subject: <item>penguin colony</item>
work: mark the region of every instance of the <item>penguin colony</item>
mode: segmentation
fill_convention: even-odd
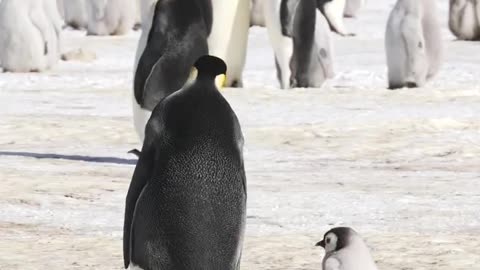
[[[356,17],[367,0],[208,0],[0,0],[0,65],[5,72],[39,72],[53,67],[60,58],[62,29],[65,24],[75,29],[85,29],[88,35],[122,35],[140,24],[142,31],[135,58],[133,95],[134,124],[142,144],[141,151],[135,151],[139,157],[126,198],[123,245],[124,267],[131,269],[239,269],[245,232],[247,191],[243,155],[243,136],[237,116],[220,92],[223,86],[242,87],[249,26],[266,27],[274,56],[280,88],[305,87],[321,87],[325,81],[334,76],[332,33],[345,37],[354,35],[345,28],[343,17]],[[386,28],[385,41],[389,88],[421,87],[439,72],[443,50],[435,0],[398,0],[389,17]],[[377,270],[367,246],[358,233],[348,227],[338,227],[326,232],[319,244],[326,252],[322,265],[324,270]],[[475,40],[480,38],[480,1],[450,0],[449,28],[460,39]]]

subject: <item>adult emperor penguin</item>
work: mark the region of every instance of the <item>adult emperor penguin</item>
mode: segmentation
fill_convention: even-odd
[[[43,1],[35,0],[25,0],[21,1],[15,0],[3,0],[0,4],[0,61],[4,71],[17,72],[39,72],[49,68],[48,57],[49,53],[48,38],[53,30],[50,22],[45,13]]]
[[[211,0],[213,9],[213,21],[212,30],[208,40],[209,53],[222,59],[227,63],[228,70],[226,86],[231,87],[243,87],[243,71],[246,59],[248,35],[250,24],[250,0]]]
[[[449,27],[451,31],[458,39],[463,40],[476,40],[480,39],[480,1],[476,0],[475,1],[465,0],[449,0]]]
[[[74,28],[75,29],[79,29],[86,28],[88,23],[87,5],[86,0],[64,0],[64,15],[66,24]]]
[[[134,124],[141,141],[143,141],[145,126],[154,107],[164,98],[173,92],[179,90],[188,80],[192,66],[199,57],[209,53],[207,41],[212,25],[212,9],[210,0],[160,0],[152,4],[150,13],[151,23],[142,24],[142,33],[137,50],[137,55],[140,55],[134,77],[134,93],[133,108]]]
[[[437,17],[437,10],[435,0],[398,0],[390,15],[387,26],[385,43],[388,68],[388,74],[389,88],[393,89],[405,87],[421,87],[438,72],[442,61],[443,50],[440,27]]]
[[[367,246],[359,234],[352,229],[347,227],[338,227],[330,230],[324,235],[324,239],[315,245],[324,247],[326,253],[322,265],[324,270],[355,270],[359,269],[364,270],[377,270],[377,267],[373,259]]]
[[[130,31],[134,26],[138,8],[137,1],[131,0],[87,0],[87,12],[88,16],[87,31],[87,35],[98,35],[102,36],[107,35],[123,35]]]
[[[317,0],[317,7],[322,13],[326,18],[332,31],[337,33],[342,36],[354,36],[354,34],[347,31],[343,21],[344,13],[346,2],[346,0]]]
[[[278,78],[282,89],[293,87],[320,87],[326,79],[333,77],[333,73],[332,48],[329,28],[325,18],[316,8],[316,4],[315,0],[267,0],[264,7],[266,24],[271,43],[274,49]]]
[[[344,16],[347,17],[355,17],[357,16],[359,11],[365,4],[366,0],[346,0],[344,12]]]
[[[191,270],[201,269],[222,270],[239,270],[246,219],[246,180],[242,153],[243,143],[243,135],[236,115],[215,85],[216,76],[226,73],[226,65],[221,59],[210,56],[203,56],[194,64],[199,74],[193,83],[163,99],[154,110],[146,128],[146,135],[141,153],[127,194],[124,230],[124,258],[125,268],[151,270],[157,269],[168,270]]]

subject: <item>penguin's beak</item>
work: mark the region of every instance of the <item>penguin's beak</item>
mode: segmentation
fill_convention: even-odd
[[[225,86],[226,80],[226,75],[224,74],[220,74],[222,75],[218,75],[215,79],[215,83],[216,87],[220,90]]]
[[[318,246],[320,246],[324,248],[325,248],[325,241],[323,240],[319,242],[315,245]]]

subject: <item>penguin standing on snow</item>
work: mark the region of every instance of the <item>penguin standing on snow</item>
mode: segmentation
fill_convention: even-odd
[[[137,16],[138,4],[135,0],[87,0],[87,7],[88,20],[87,31],[87,35],[97,35],[101,36],[108,35],[123,35],[129,32],[134,27],[135,21],[135,17]]]
[[[333,68],[331,39],[328,24],[323,16],[316,8],[316,0],[267,0],[264,4],[265,20],[271,43],[275,53],[275,58],[277,70],[277,76],[280,82],[281,88],[286,89],[292,87],[320,87],[325,80],[334,76]]]
[[[156,2],[152,1],[146,6],[142,6],[142,15],[145,20],[142,19],[142,33],[137,50],[137,62],[134,77],[134,94],[133,106],[134,126],[142,142],[144,137],[145,126],[154,107],[165,97],[183,87],[189,77],[191,68],[198,58],[209,53],[207,39],[212,29],[212,8],[210,0],[160,0]]]
[[[480,39],[480,1],[478,0],[473,1],[463,0],[449,0],[449,28],[456,37],[461,40],[476,40]]]
[[[238,120],[233,110],[215,85],[216,76],[226,73],[226,65],[221,59],[211,56],[203,56],[194,64],[198,74],[196,80],[191,84],[163,99],[156,107],[147,125],[144,143],[127,195],[126,204],[123,242],[125,268],[151,270],[157,269],[168,270],[193,270],[200,269],[223,270],[239,270],[246,219],[246,180],[242,153],[243,137]]]
[[[398,0],[389,17],[386,32],[385,44],[388,69],[388,78],[389,88],[393,89],[405,87],[421,87],[438,72],[442,61],[443,49],[440,26],[437,17],[437,9],[435,0]]]
[[[50,67],[49,58],[51,54],[49,42],[56,42],[54,31],[51,21],[47,16],[43,5],[43,1],[35,0],[25,0],[21,1],[15,0],[3,0],[0,4],[0,61],[4,72],[41,72]]]
[[[322,265],[322,270],[377,270],[377,266],[371,256],[369,249],[361,237],[353,229],[346,227],[336,227],[324,234],[324,239],[316,244],[316,246],[320,246],[324,248],[326,253]]]

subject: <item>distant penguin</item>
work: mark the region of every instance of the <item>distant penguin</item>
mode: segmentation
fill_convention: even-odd
[[[251,27],[252,26],[256,26],[265,27],[266,25],[264,11],[264,7],[266,0],[251,0],[250,22]]]
[[[58,11],[57,2],[56,0],[42,0],[44,4],[45,13],[50,22],[51,26],[51,31],[49,31],[49,36],[47,39],[47,44],[49,52],[48,53],[48,58],[49,66],[53,66],[59,61],[61,53],[61,49],[62,31],[64,23]]]
[[[326,18],[329,24],[331,30],[337,33],[342,36],[354,36],[354,34],[347,31],[343,20],[346,0],[317,0],[317,7],[322,13]]]
[[[87,5],[86,0],[64,0],[64,11],[65,23],[69,26],[73,27],[75,29],[86,29],[88,21],[87,9]],[[102,1],[104,0],[99,0]]]
[[[359,11],[365,4],[366,0],[346,0],[346,2],[344,12],[344,16],[347,17],[357,17]]]
[[[97,35],[101,36],[110,35],[123,35],[129,32],[133,27],[135,23],[135,18],[137,15],[137,8],[138,10],[137,2],[133,0],[87,0],[87,12],[88,16],[87,31],[87,35]]]
[[[210,54],[219,57],[227,63],[228,69],[226,87],[243,87],[243,71],[246,59],[248,37],[248,33],[250,25],[250,0],[211,0],[213,8],[213,22],[212,31],[209,37],[208,42]]]
[[[449,27],[451,31],[458,39],[463,40],[476,40],[480,39],[480,1],[478,0],[473,1],[469,0],[450,0],[449,5]]]
[[[438,71],[442,61],[443,49],[440,27],[437,17],[437,10],[435,0],[398,0],[390,15],[387,26],[385,43],[388,68],[389,89],[393,89],[405,87],[421,87],[425,85],[426,81],[434,76]]]
[[[49,68],[49,60],[48,62],[49,48],[48,39],[53,31],[51,23],[46,15],[43,1],[35,0],[3,0],[0,4],[0,62],[4,72],[39,72]]]
[[[246,180],[243,158],[243,137],[238,120],[233,110],[215,85],[216,76],[226,73],[226,65],[221,59],[210,56],[203,56],[194,64],[199,74],[193,83],[163,99],[153,112],[146,129],[146,135],[141,153],[127,194],[124,229],[124,260],[125,268],[134,269],[190,270],[203,269],[239,270],[246,220]]]
[[[338,227],[330,230],[324,235],[324,239],[315,245],[320,246],[325,249],[326,254],[323,260],[322,267],[323,270],[377,270],[377,267],[373,259],[367,246],[359,234],[352,229],[347,227]]]
[[[199,57],[209,53],[207,41],[212,25],[212,8],[210,0],[161,0],[152,4],[150,14],[150,22],[142,24],[142,33],[137,50],[138,59],[134,76],[134,93],[133,108],[134,124],[141,141],[143,141],[145,126],[152,110],[163,98],[183,87],[189,77],[191,68]]]
[[[331,43],[330,31],[326,20],[322,14],[316,10],[316,4],[315,0],[268,0],[265,4],[265,18],[271,44],[274,48],[277,71],[277,76],[280,82],[281,88],[286,89],[292,87],[320,87],[325,80],[334,76],[332,59],[333,55]]]

